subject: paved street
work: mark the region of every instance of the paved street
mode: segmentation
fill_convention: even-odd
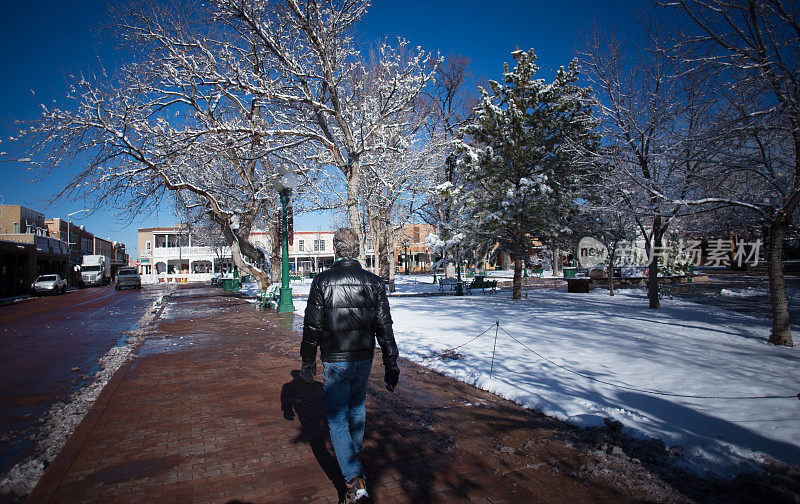
[[[63,400],[96,371],[97,359],[102,356],[124,336],[136,323],[161,290],[152,289],[116,291],[110,286],[71,291],[64,295],[25,299],[0,307],[0,389],[0,474],[4,473],[16,462],[30,455],[31,447],[27,438],[29,430],[54,402]]]

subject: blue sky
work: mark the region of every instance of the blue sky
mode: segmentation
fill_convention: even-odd
[[[646,1],[628,0],[586,0],[551,2],[497,0],[490,2],[471,0],[376,0],[360,26],[362,41],[401,36],[429,50],[469,57],[476,82],[500,78],[503,62],[511,62],[510,52],[516,48],[535,49],[543,78],[570,61],[581,46],[581,38],[596,21],[604,30],[614,28],[619,36],[635,39],[641,33],[637,20]],[[13,119],[28,120],[37,117],[38,105],[30,90],[43,102],[58,100],[65,88],[63,74],[95,67],[99,57],[109,69],[120,63],[123,56],[117,53],[113,41],[105,39],[100,28],[107,19],[107,2],[90,0],[71,2],[60,0],[3,0],[0,10],[0,66],[3,70],[0,87],[0,152],[13,150],[7,140],[14,132]],[[57,173],[44,182],[30,183],[31,175],[19,163],[0,163],[0,203],[19,204],[44,212],[47,217],[67,218],[67,213],[86,207],[82,201],[64,201],[47,207],[41,199],[57,192],[65,180]],[[136,228],[175,223],[175,219],[166,208],[157,214],[142,216],[121,216],[113,209],[88,216],[76,215],[75,221],[99,236],[125,243],[131,256],[136,256]],[[299,216],[295,229],[314,229],[328,226],[328,216]]]

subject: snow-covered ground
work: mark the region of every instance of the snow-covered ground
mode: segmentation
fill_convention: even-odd
[[[800,390],[800,349],[768,345],[769,325],[764,320],[689,301],[665,300],[662,310],[650,310],[643,289],[620,290],[615,297],[598,288],[589,294],[569,294],[560,290],[529,291],[527,299],[512,302],[507,291],[489,295],[416,297],[392,296],[390,300],[397,342],[402,356],[546,414],[582,426],[602,425],[604,417],[619,420],[633,436],[661,438],[670,446],[682,446],[689,467],[728,476],[751,468],[765,455],[792,464],[800,464],[800,400],[794,397]],[[661,395],[644,391],[716,397],[793,396],[787,399],[699,399]],[[398,282],[398,293],[424,288],[410,277],[407,284]],[[297,314],[304,314],[305,300],[294,299]],[[496,331],[497,342],[493,368],[492,357]],[[443,351],[465,344],[453,352]]]

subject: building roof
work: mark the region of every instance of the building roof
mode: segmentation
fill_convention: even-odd
[[[138,232],[166,231],[165,232],[171,231],[186,230],[188,226],[182,225],[176,225],[171,227],[160,227],[142,228],[138,228]]]

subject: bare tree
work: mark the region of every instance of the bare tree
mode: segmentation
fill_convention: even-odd
[[[431,119],[428,123],[429,136],[439,136],[446,152],[436,169],[435,180],[436,185],[429,191],[428,202],[419,212],[421,219],[436,228],[437,252],[442,253],[446,261],[449,254],[455,251],[452,247],[442,245],[451,241],[456,232],[458,218],[451,189],[461,181],[455,154],[456,150],[455,140],[460,136],[459,129],[472,119],[480,98],[476,87],[470,85],[469,58],[452,54],[447,56],[437,70],[435,83],[425,93],[431,112]]]
[[[117,26],[122,41],[138,49],[140,62],[128,64],[113,78],[89,79],[78,76],[70,92],[74,107],[46,109],[40,122],[24,135],[32,156],[38,155],[45,171],[69,166],[80,155],[88,153],[93,157],[87,168],[75,175],[65,193],[85,190],[106,201],[129,201],[135,207],[154,204],[154,199],[166,191],[181,191],[211,214],[226,236],[239,266],[267,285],[270,279],[254,265],[263,262],[263,251],[253,248],[246,239],[256,218],[272,207],[275,163],[290,162],[301,169],[310,165],[336,167],[345,177],[347,206],[351,223],[363,240],[358,213],[358,193],[362,154],[375,144],[376,132],[390,125],[394,116],[411,106],[433,75],[437,61],[421,50],[411,50],[402,39],[396,46],[380,44],[377,61],[386,79],[366,83],[367,65],[353,42],[353,30],[369,4],[365,1],[344,2],[330,1],[301,3],[291,0],[272,2],[221,0],[208,5],[202,2],[150,5],[121,14]]]
[[[704,194],[680,200],[661,194],[663,198],[691,205],[728,205],[749,209],[759,216],[769,229],[767,254],[772,312],[772,331],[769,342],[778,345],[793,346],[783,272],[783,248],[789,226],[800,202],[800,19],[797,3],[784,0],[679,0],[662,3],[677,9],[696,30],[681,39],[682,46],[688,49],[684,60],[696,72],[713,73],[719,76],[718,90],[723,100],[717,115],[709,122],[703,135],[695,135],[696,142],[709,146],[697,155],[706,162]]]
[[[447,139],[437,132],[432,134],[425,132],[424,126],[429,118],[425,111],[409,110],[403,128],[388,128],[383,130],[382,149],[372,149],[364,161],[363,184],[365,212],[373,238],[380,275],[388,280],[390,290],[394,289],[394,246],[396,232],[414,217],[425,204],[434,182],[438,165],[443,161]]]
[[[611,169],[611,184],[618,189],[615,196],[617,207],[632,216],[645,243],[649,258],[664,246],[663,238],[669,227],[685,210],[685,204],[671,200],[684,198],[695,190],[695,175],[701,167],[691,151],[700,148],[687,139],[699,126],[709,104],[705,97],[709,87],[703,85],[697,74],[686,73],[680,58],[664,49],[666,34],[659,28],[651,29],[649,39],[629,55],[625,53],[623,45],[613,34],[606,36],[597,29],[587,42],[587,48],[582,55],[582,63],[599,98],[602,121],[601,130],[606,142],[600,154]],[[650,308],[659,308],[658,281],[658,263],[652,260],[647,281]],[[674,198],[662,198],[667,193]]]

